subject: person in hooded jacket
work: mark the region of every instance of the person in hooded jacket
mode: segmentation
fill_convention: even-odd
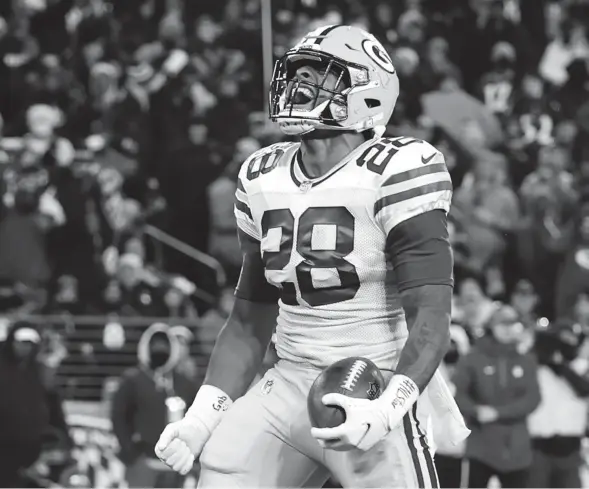
[[[181,354],[181,348],[177,336],[171,331],[169,326],[162,323],[155,323],[144,332],[138,344],[138,366],[124,372],[118,389],[112,398],[111,417],[114,433],[118,440],[120,447],[119,457],[126,467],[126,477],[129,487],[181,487],[183,477],[170,470],[153,455],[153,448],[167,423],[183,418],[185,409],[194,399],[198,386],[194,381],[176,368]]]
[[[537,377],[538,366],[535,357],[530,353],[522,353],[519,347],[525,329],[516,311],[510,306],[501,305],[491,316],[487,325],[487,334],[478,341],[470,352],[458,362],[453,379],[456,389],[456,400],[472,432],[467,440],[465,456],[468,460],[468,488],[486,488],[491,477],[498,476],[502,487],[517,488],[526,487],[528,470],[532,462],[532,448],[527,426],[527,418],[540,403],[540,394]]]
[[[0,487],[23,487],[25,483],[22,477],[23,472],[37,461],[43,449],[44,437],[50,429],[51,410],[46,388],[43,382],[42,371],[37,359],[41,341],[41,337],[35,325],[24,322],[16,322],[9,330],[6,340],[0,349]]]

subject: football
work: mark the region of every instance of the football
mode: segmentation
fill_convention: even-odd
[[[373,362],[365,358],[357,357],[351,357],[336,362],[325,369],[314,382],[310,390],[307,401],[309,417],[313,427],[324,428],[337,426],[345,422],[345,411],[338,406],[326,406],[321,401],[324,395],[330,393],[338,393],[351,397],[372,400],[378,398],[385,387],[385,381],[381,371]]]

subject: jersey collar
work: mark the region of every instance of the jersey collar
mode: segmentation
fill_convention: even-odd
[[[300,147],[295,153],[291,161],[290,170],[291,177],[296,186],[300,188],[302,191],[306,191],[313,187],[318,185],[332,176],[339,171],[351,161],[355,160],[359,155],[380,138],[377,136],[363,143],[345,157],[341,162],[336,165],[324,175],[316,178],[309,177],[304,168]]]

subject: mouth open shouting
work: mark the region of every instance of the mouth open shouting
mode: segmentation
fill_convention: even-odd
[[[311,87],[304,85],[299,82],[296,82],[292,89],[291,100],[294,108],[299,109],[304,109],[313,108],[316,102],[317,94]]]

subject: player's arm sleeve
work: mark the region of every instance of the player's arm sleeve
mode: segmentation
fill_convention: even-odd
[[[443,210],[439,209],[419,214],[402,222],[391,230],[387,238],[387,256],[394,270],[398,287],[401,292],[411,288],[426,285],[442,285],[453,286],[453,257],[447,227],[447,215]]]
[[[254,221],[247,193],[240,177],[239,176],[235,199],[234,211],[238,230],[238,235],[242,256],[242,265],[239,280],[235,292],[236,297],[253,302],[276,303],[279,296],[279,290],[267,282],[260,247],[261,236]]]

